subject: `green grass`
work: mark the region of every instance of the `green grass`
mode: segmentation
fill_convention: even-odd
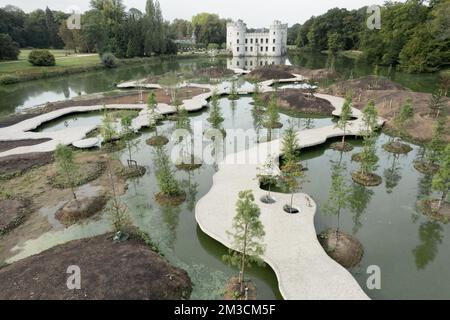
[[[68,55],[69,51],[65,50],[50,50],[55,56],[56,62],[56,66],[50,67],[35,67],[28,62],[28,56],[31,50],[22,50],[19,56],[19,61],[4,61],[0,62],[0,76],[5,75],[17,75],[29,73],[29,74],[50,73],[53,71],[60,71],[63,69],[72,67],[89,66],[97,65],[100,63],[100,59],[98,55],[81,56],[77,55]]]

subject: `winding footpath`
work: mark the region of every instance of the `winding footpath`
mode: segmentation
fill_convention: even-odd
[[[364,300],[369,299],[351,274],[327,255],[317,240],[317,232],[314,226],[314,217],[317,211],[316,203],[309,195],[301,193],[295,194],[294,206],[300,210],[299,214],[291,215],[284,212],[283,206],[290,202],[290,195],[273,193],[277,203],[271,204],[258,203],[261,209],[261,218],[266,234],[264,241],[266,246],[264,260],[270,265],[277,275],[280,291],[285,299],[313,300],[340,299],[351,299]],[[233,249],[232,242],[226,232],[231,229],[238,193],[243,190],[252,190],[256,198],[260,199],[265,193],[260,187],[256,177],[259,167],[264,164],[268,156],[280,156],[282,141],[278,139],[238,153],[228,155],[219,165],[219,170],[214,176],[213,188],[197,203],[195,216],[200,228],[207,234],[227,247]],[[81,148],[93,146],[100,142],[95,138],[85,139],[87,134],[98,127],[98,125],[65,129],[53,132],[30,132],[44,123],[74,113],[97,111],[105,109],[116,110],[127,109],[140,110],[138,117],[133,120],[133,127],[136,131],[147,126],[151,115],[144,104],[132,104],[128,105],[105,105],[71,107],[47,113],[5,128],[0,128],[0,140],[7,141],[49,138],[53,140],[32,146],[20,147],[0,153],[0,157],[35,152],[47,152],[55,150],[58,144],[74,145]],[[208,105],[208,100],[214,91],[221,95],[230,94],[231,86],[225,83],[216,86],[185,83],[181,85],[209,89],[208,92],[183,101],[184,108],[190,112],[201,110]],[[344,135],[343,131],[333,126],[301,131],[297,133],[302,148],[321,144],[330,138]],[[283,83],[298,82],[305,80],[301,75],[294,75],[296,78],[260,82],[260,91],[265,92],[273,91],[272,85],[277,82]],[[361,112],[353,108],[353,115],[356,119],[352,121],[346,134],[358,136],[362,128]],[[339,116],[345,99],[326,95],[316,95],[327,100],[335,107],[333,114]],[[235,157],[257,156],[256,164],[234,164]],[[176,112],[176,108],[166,104],[157,104],[157,114],[170,114]],[[119,84],[118,88],[137,88],[142,85],[138,80]],[[238,89],[238,93],[243,95],[252,93],[254,89]],[[146,84],[145,88],[159,88],[158,85]],[[380,126],[385,121],[379,119]]]

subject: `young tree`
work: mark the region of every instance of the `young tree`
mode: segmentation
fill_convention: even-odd
[[[336,241],[336,247],[339,241],[340,225],[340,217],[341,211],[349,207],[351,202],[350,196],[351,190],[345,179],[345,173],[346,169],[345,164],[341,163],[333,163],[332,168],[332,176],[331,187],[329,193],[329,197],[323,208],[324,212],[328,214],[337,216]]]
[[[378,126],[378,113],[376,109],[375,104],[373,100],[371,100],[363,110],[363,117],[362,119],[365,125],[365,127],[362,133],[363,137],[367,135],[373,135]]]
[[[265,163],[262,167],[258,168],[258,173],[257,177],[260,183],[261,184],[268,187],[268,192],[264,199],[263,203],[273,203],[274,201],[271,196],[271,191],[272,185],[276,184],[279,178],[277,171],[277,166],[276,161],[274,156],[268,156],[268,157]]]
[[[265,121],[264,125],[269,131],[269,135],[271,139],[271,135],[272,129],[280,128],[283,126],[280,122],[280,118],[278,105],[277,98],[275,94],[272,94],[268,107],[265,114]]]
[[[239,198],[236,204],[236,214],[233,220],[233,232],[227,232],[229,236],[233,239],[233,248],[237,251],[230,251],[229,255],[223,256],[224,260],[234,266],[238,267],[240,271],[239,274],[240,294],[244,295],[245,268],[250,267],[252,263],[262,264],[261,256],[265,253],[265,247],[262,242],[265,234],[264,227],[260,220],[260,208],[254,203],[255,199],[251,190],[239,192]]]
[[[447,97],[450,86],[450,74],[448,73],[444,73],[446,74],[442,74],[440,80],[440,87],[442,90],[444,94],[445,97],[446,95]]]
[[[167,92],[169,92],[171,99],[171,103],[174,104],[177,102],[177,91],[180,80],[177,75],[177,74],[173,72],[169,72],[160,80],[160,84],[165,88]]]
[[[209,113],[209,117],[207,120],[211,125],[213,129],[221,130],[221,125],[224,121],[225,120],[222,115],[221,108],[220,110],[219,98],[217,94],[217,92],[213,92],[210,105],[211,105]]]
[[[298,210],[293,207],[294,194],[300,190],[301,186],[301,181],[304,176],[301,166],[298,162],[291,160],[284,164],[282,174],[281,180],[284,191],[291,194],[290,205],[286,205],[284,208],[285,211],[292,214],[298,213]]]
[[[442,118],[438,120],[434,129],[434,133],[431,141],[427,144],[426,149],[426,158],[429,165],[433,165],[437,163],[439,159],[441,154],[444,150],[446,144],[444,138],[446,131],[446,119]]]
[[[180,186],[178,182],[175,178],[175,175],[171,166],[171,162],[168,156],[164,147],[157,147],[156,150],[156,157],[155,161],[156,169],[156,177],[159,188],[162,194],[169,196],[176,196],[181,194]]]
[[[128,151],[129,158],[127,161],[129,167],[133,167],[131,166],[137,167],[137,163],[136,161],[132,159],[132,155],[133,149],[137,148],[138,142],[134,141],[135,133],[134,128],[133,130],[132,123],[133,117],[130,113],[124,112],[121,117],[121,125],[122,129],[121,134],[121,141],[125,141],[124,142]]]
[[[65,184],[70,186],[71,191],[74,199],[77,203],[77,197],[75,191],[75,182],[78,171],[78,169],[74,162],[74,158],[72,149],[60,143],[56,148],[55,153],[55,159],[57,166],[59,175],[65,179]]]
[[[254,87],[253,96],[253,102],[254,102],[252,111],[260,114],[264,112],[263,109],[264,104],[262,95],[261,91],[260,86],[257,82]]]
[[[104,143],[108,143],[112,142],[117,138],[118,134],[115,127],[114,123],[114,119],[111,113],[107,112],[106,107],[104,109],[104,115],[102,120],[102,124],[100,130],[101,135],[103,139]]]
[[[340,146],[340,150],[344,151],[345,150],[350,150],[353,148],[347,144],[346,144],[345,140],[349,123],[352,117],[352,103],[353,97],[349,94],[348,93],[346,97],[341,112],[340,117],[337,123],[336,127],[342,130],[343,130],[342,142],[341,142]]]
[[[440,167],[438,171],[434,177],[432,183],[432,187],[434,191],[442,193],[438,206],[438,211],[442,207],[442,203],[446,201],[450,187],[450,144],[448,144],[445,149],[440,156]]]
[[[439,90],[434,91],[430,100],[428,104],[428,106],[430,110],[429,112],[429,116],[430,116],[434,115],[436,119],[440,114],[447,104],[447,100],[444,94],[442,89],[437,89]]]
[[[231,85],[231,89],[229,97],[230,100],[237,100],[239,99],[239,95],[237,89],[236,81],[232,81]]]
[[[315,95],[317,92],[318,83],[317,82],[314,78],[311,78],[307,80],[307,86],[308,84],[307,90],[308,94],[311,99],[315,99]]]
[[[405,127],[406,123],[414,117],[414,110],[412,106],[412,100],[408,99],[406,103],[402,106],[399,113],[394,119],[394,123],[399,131],[400,135],[404,136],[406,135],[405,131]]]
[[[285,132],[283,137],[282,146],[282,152],[284,156],[285,161],[288,163],[296,162],[297,161],[297,157],[300,150],[299,140],[297,136],[297,134],[294,128],[294,124],[290,121],[288,129]]]

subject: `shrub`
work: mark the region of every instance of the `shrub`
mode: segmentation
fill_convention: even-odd
[[[17,76],[11,75],[5,75],[0,77],[0,85],[5,85],[14,84],[20,82],[20,80]]]
[[[17,60],[20,52],[19,48],[17,43],[13,41],[11,37],[7,34],[0,33],[0,60]]]
[[[111,53],[109,52],[107,52],[103,54],[101,58],[102,64],[107,68],[115,68],[117,65],[117,60],[115,56]]]
[[[32,50],[29,56],[28,60],[32,65],[37,66],[55,66],[55,58],[53,54],[49,51],[48,50],[44,50],[38,49],[40,50]]]
[[[219,49],[219,44],[215,43],[209,43],[208,46],[208,50],[215,50]]]

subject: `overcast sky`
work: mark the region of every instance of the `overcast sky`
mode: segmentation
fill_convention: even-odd
[[[280,20],[291,25],[298,22],[303,22],[313,15],[319,15],[334,7],[338,7],[350,9],[354,9],[373,4],[383,4],[386,0],[276,0],[272,1],[264,0],[160,0],[161,6],[165,20],[172,20],[175,18],[181,18],[189,20],[196,14],[202,12],[216,13],[225,18],[232,18],[233,20],[242,19],[248,24],[248,27],[263,27],[268,25],[274,20]],[[17,6],[28,12],[38,8],[45,9],[46,5],[53,10],[58,10],[65,11],[72,6],[77,6],[83,11],[89,9],[89,0],[0,0],[0,7],[10,4]],[[124,4],[129,8],[134,7],[144,11],[146,0],[124,0]]]

